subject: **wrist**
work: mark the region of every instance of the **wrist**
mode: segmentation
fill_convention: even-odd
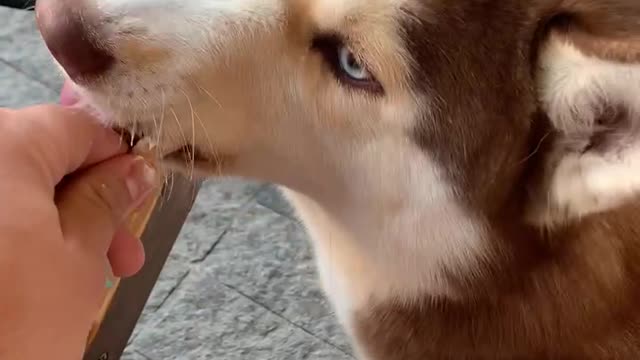
[[[14,287],[15,291],[5,294],[0,301],[0,359],[38,360],[42,359],[55,360],[80,360],[84,351],[85,343],[91,324],[89,320],[72,311],[61,311],[61,307],[50,306],[56,303],[55,296],[37,296],[33,293],[27,294],[22,293],[19,287]]]
[[[42,360],[40,359],[55,360],[81,360],[85,349],[85,342],[81,340],[87,339],[88,329],[80,329],[69,326],[60,326],[60,324],[50,324],[41,321],[35,324],[28,323],[24,323],[17,328],[9,329],[0,333],[0,359]]]

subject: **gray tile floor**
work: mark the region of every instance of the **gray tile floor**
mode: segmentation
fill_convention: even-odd
[[[301,227],[293,218],[290,210],[272,186],[232,180],[209,181],[202,190],[129,344],[124,359],[130,360],[199,359],[242,360],[295,359],[320,359],[333,360],[352,359],[348,342],[338,326],[318,286],[310,248]],[[0,51],[0,106],[19,107],[56,100],[61,81],[35,28],[33,13],[0,9]]]

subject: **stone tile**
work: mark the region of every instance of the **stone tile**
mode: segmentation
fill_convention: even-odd
[[[126,349],[125,350],[120,358],[120,360],[151,360],[151,359],[132,347],[130,347]]]
[[[255,182],[251,182],[234,179],[218,179],[205,182],[201,189],[191,212],[174,247],[174,254],[191,262],[198,262],[205,258],[222,234],[227,230],[235,216],[250,202],[254,199],[256,194],[263,185]]]
[[[40,103],[53,101],[57,99],[57,94],[52,90],[34,81],[6,64],[0,62],[0,107],[23,107]]]
[[[350,359],[350,357],[294,326],[238,292],[216,281],[214,275],[208,271],[201,271],[190,274],[169,304],[160,309],[161,317],[151,326],[145,328],[131,345],[151,359],[169,359],[192,360],[198,359],[219,360],[266,360],[271,359],[284,360],[293,359],[335,360]]]
[[[58,90],[62,82],[62,77],[60,72],[51,57],[37,29],[35,22],[35,12],[23,11],[0,8],[0,52],[0,58],[8,62],[22,71],[33,79],[39,82],[53,90]]]
[[[160,275],[159,280],[156,284],[146,305],[149,310],[154,310],[160,307],[165,302],[167,298],[183,280],[188,275],[190,268],[188,264],[184,263],[180,257],[173,253],[169,257]]]
[[[248,209],[235,219],[233,224],[215,250],[203,264],[219,281],[232,286],[290,321],[345,351],[350,352],[350,346],[320,288],[311,248],[306,235],[299,224],[260,205],[256,204]]]
[[[169,257],[152,292],[130,341],[133,341],[138,334],[155,319],[157,309],[163,304],[188,273],[192,262],[198,262],[205,257],[220,236],[230,225],[233,219],[254,197],[261,185],[257,183],[227,179],[220,179],[206,182],[199,193],[193,208]]]
[[[269,184],[257,194],[257,202],[262,205],[280,214],[290,218],[295,219],[296,218],[295,213],[293,208],[284,197],[281,192],[279,188],[274,185]]]
[[[131,343],[144,328],[154,321],[157,315],[156,312],[169,298],[175,291],[189,273],[190,269],[189,264],[180,256],[172,252],[167,260],[163,269],[152,291],[148,300],[129,341]]]

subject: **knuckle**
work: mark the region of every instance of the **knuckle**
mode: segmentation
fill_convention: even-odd
[[[48,176],[52,175],[49,170],[52,164],[56,164],[66,160],[70,155],[62,150],[66,150],[56,146],[49,140],[50,136],[51,130],[44,126],[36,126],[28,121],[16,121],[15,123],[7,125],[3,130],[3,136],[2,149],[2,153],[10,154],[14,161],[24,164],[28,164],[31,167],[38,170],[42,176]]]
[[[73,127],[65,119],[69,118],[68,113],[54,105],[45,104],[33,106],[2,117],[0,124],[3,138],[2,145],[3,149],[12,149],[16,156],[23,156],[31,160],[36,160],[43,165],[54,164],[67,164],[72,157],[75,150],[73,134]],[[42,166],[42,170],[47,170],[50,166]]]
[[[33,114],[33,110],[12,110],[0,114],[1,119],[0,124],[2,131],[3,137],[14,146],[24,146],[33,141],[34,137],[38,137],[42,135],[46,137],[45,133],[50,129],[44,129],[39,124],[42,120],[37,114]]]
[[[0,125],[0,130],[2,133],[3,138],[0,146],[3,148],[2,154],[6,154],[10,153],[15,156],[19,156],[24,154],[25,150],[30,148],[31,138],[23,125],[18,122],[3,122]]]

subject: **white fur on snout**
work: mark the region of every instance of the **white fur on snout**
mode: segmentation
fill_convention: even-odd
[[[196,0],[192,1],[172,0],[91,0],[95,2],[101,18],[106,19],[114,19],[111,23],[114,31],[134,29],[142,31],[139,35],[154,41],[161,42],[165,41],[174,44],[183,44],[186,48],[199,49],[209,43],[212,38],[216,39],[229,38],[231,34],[224,31],[226,26],[237,25],[245,25],[249,23],[269,23],[278,19],[278,14],[282,12],[282,2],[265,0]],[[242,30],[240,27],[233,30]]]
[[[212,108],[219,107],[201,75],[233,66],[230,57],[234,50],[249,51],[254,45],[254,36],[275,31],[284,11],[284,2],[279,0],[87,0],[77,3],[91,16],[85,21],[91,21],[96,41],[107,46],[113,52],[116,63],[99,81],[83,83],[81,91],[84,108],[100,114],[99,118],[106,123],[120,127],[142,129],[161,145],[162,149],[168,151],[178,148],[193,140],[193,132],[201,136],[204,122],[209,120],[192,114],[195,107],[201,115],[203,107]],[[198,139],[203,146],[210,147],[210,140]]]
[[[604,148],[596,148],[582,153],[582,149],[558,150],[560,157],[555,167],[550,171],[546,199],[540,200],[546,204],[538,207],[533,217],[539,222],[547,225],[607,210],[619,206],[640,194],[640,133],[636,133],[640,127],[640,64],[623,64],[588,56],[566,41],[552,38],[541,54],[540,85],[543,106],[560,135],[566,139],[579,138],[586,140],[597,131],[597,119],[606,105],[622,108],[627,112],[631,123],[610,125],[625,127],[616,130],[630,132],[629,136],[622,136]]]
[[[100,28],[103,41],[113,45],[116,59],[125,64],[127,71],[140,66],[139,74],[127,74],[127,76],[138,82],[171,84],[181,81],[181,77],[186,76],[201,67],[204,62],[209,64],[217,59],[224,61],[225,48],[232,44],[237,46],[241,39],[270,26],[281,19],[283,8],[282,1],[256,0],[196,0],[192,1],[172,0],[88,0],[95,3],[101,23]],[[122,52],[122,43],[131,43],[130,47],[153,49],[165,53],[166,60],[160,64],[152,76],[144,71],[148,66],[138,64],[127,58],[128,54]]]

